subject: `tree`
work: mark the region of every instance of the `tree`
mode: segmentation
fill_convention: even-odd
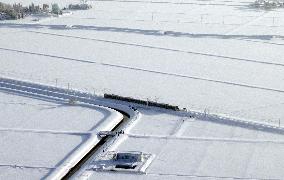
[[[7,4],[1,3],[0,4],[0,12],[3,13],[7,14],[9,16],[13,19],[17,19],[18,17],[17,15],[19,14],[14,10],[12,6]]]
[[[52,13],[55,14],[60,14],[61,12],[60,8],[59,8],[58,4],[52,4]]]

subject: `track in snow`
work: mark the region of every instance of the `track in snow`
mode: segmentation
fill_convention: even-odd
[[[171,139],[185,141],[211,141],[224,142],[228,142],[245,143],[267,143],[280,144],[284,144],[284,141],[274,140],[260,140],[246,139],[228,138],[220,138],[202,137],[184,137],[166,136],[148,135],[129,134],[125,134],[129,137],[131,138],[154,139]]]
[[[250,59],[241,58],[228,56],[211,54],[212,53],[206,53],[191,51],[181,50],[177,49],[160,47],[156,46],[145,45],[136,43],[131,43],[115,41],[107,40],[103,39],[91,38],[80,37],[78,36],[64,35],[55,33],[51,33],[35,31],[26,31],[29,32],[40,34],[50,35],[54,36],[71,38],[78,39],[95,41],[100,42],[115,44],[128,46],[132,46],[145,48],[161,50],[175,52],[191,54],[203,56],[220,58],[223,59],[230,61],[236,61],[245,62],[262,64],[269,65],[279,66],[284,67],[284,65],[283,63],[279,63],[266,61],[262,61]],[[235,36],[240,38],[243,37],[242,35],[238,36],[238,35]],[[224,37],[229,36],[234,36],[232,35],[224,35]],[[273,37],[269,35],[268,35],[267,37]],[[160,34],[160,32],[158,31],[156,32]],[[208,35],[209,38],[212,35]],[[241,40],[243,39],[239,39],[237,40]],[[194,34],[191,35],[194,36]],[[276,44],[279,45],[281,44]]]
[[[103,63],[95,61],[89,60],[79,59],[66,57],[39,53],[32,52],[19,50],[14,49],[2,48],[0,46],[0,50],[15,52],[20,53],[35,55],[49,57],[59,59],[61,60],[74,61],[78,62],[83,63],[95,64],[105,66],[116,68],[131,70],[157,74],[171,76],[182,78],[192,79],[202,81],[210,82],[227,85],[233,86],[237,86],[242,87],[255,89],[267,91],[280,93],[284,93],[284,90],[280,89],[272,89],[274,88],[256,86],[248,84],[244,84],[233,82],[217,80],[194,76],[190,76],[182,74],[172,73],[154,70],[147,69],[122,65],[113,64],[109,63]]]

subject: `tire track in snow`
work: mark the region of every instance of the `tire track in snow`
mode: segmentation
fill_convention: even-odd
[[[232,29],[225,33],[225,35],[228,35],[234,32],[238,31],[243,28],[248,26],[253,23],[261,19],[266,15],[270,13],[271,12],[267,11],[263,13],[259,16],[251,20],[246,22],[247,23],[241,24],[241,25],[237,27]]]
[[[84,136],[89,136],[91,135],[91,131],[84,131],[86,132],[82,131],[83,132],[77,131],[73,131],[75,132],[69,131],[52,130],[43,130],[31,129],[27,129],[11,128],[0,128],[0,132],[13,132],[18,133],[16,132],[26,133],[43,134],[54,134],[54,135],[58,134],[67,135]],[[2,90],[1,88],[0,86],[0,90]]]
[[[259,178],[249,177],[245,178],[247,177],[241,177],[219,176],[209,175],[205,176],[207,175],[190,174],[170,173],[153,173],[149,172],[148,174],[147,172],[147,175],[156,176],[171,176],[177,178],[177,177],[190,178],[204,178],[209,179],[207,178],[214,179],[226,179],[230,180],[234,179],[245,180],[260,179]],[[280,180],[278,179],[268,178],[271,180]],[[264,180],[263,178],[262,180]]]
[[[265,87],[256,86],[254,85],[244,84],[233,82],[218,80],[200,77],[194,76],[190,76],[182,74],[166,72],[141,68],[137,67],[122,65],[107,63],[103,63],[95,61],[89,60],[79,59],[54,55],[45,54],[26,51],[13,49],[4,48],[0,47],[0,50],[20,53],[33,55],[49,57],[68,61],[73,61],[83,63],[94,64],[111,67],[130,70],[143,72],[157,74],[170,76],[182,78],[191,79],[215,83],[241,87],[250,88],[268,91],[280,93],[284,93],[284,90]]]
[[[18,165],[14,164],[16,165],[12,164],[0,164],[0,167],[16,168],[23,169],[23,168],[26,169],[46,169],[48,170],[55,169],[55,167],[51,167],[37,166],[30,166],[22,165]]]
[[[139,44],[135,43],[131,43],[115,41],[102,39],[93,38],[89,38],[76,36],[66,35],[54,33],[41,32],[35,31],[26,31],[29,32],[35,33],[39,34],[50,35],[54,36],[71,38],[78,39],[94,41],[108,43],[121,45],[130,46],[140,47],[145,48],[161,50],[168,51],[197,55],[204,56],[219,58],[220,58],[231,61],[236,61],[245,62],[262,64],[269,65],[279,66],[284,67],[284,63],[280,63],[265,61],[260,61],[252,59],[248,59],[235,57],[221,55],[217,55],[209,53],[205,53],[192,51],[181,50],[177,49],[169,48],[154,46]],[[212,61],[218,61],[216,59]]]
[[[280,140],[275,140],[259,139],[249,139],[231,138],[222,138],[206,137],[202,137],[196,136],[198,137],[191,136],[181,137],[171,136],[173,135],[167,136],[151,135],[147,135],[133,134],[127,133],[129,134],[124,134],[126,135],[130,138],[143,139],[160,139],[171,140],[190,141],[196,141],[215,142],[223,142],[232,143],[230,142],[238,143],[257,144],[269,143],[278,144],[284,145],[284,141]]]

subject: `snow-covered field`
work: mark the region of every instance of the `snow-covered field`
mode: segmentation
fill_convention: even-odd
[[[70,16],[46,19],[36,22],[26,20],[1,22],[0,27],[0,73],[14,77],[55,84],[55,81],[66,87],[69,82],[73,88],[84,89],[90,91],[110,92],[122,95],[154,100],[179,105],[193,110],[202,111],[209,109],[210,113],[273,123],[277,124],[279,120],[284,119],[284,74],[283,43],[284,25],[282,8],[268,11],[251,7],[251,1],[164,1],[159,2],[141,1],[90,1],[94,8],[88,11],[76,11]],[[68,1],[58,1],[62,7]]]
[[[0,116],[0,144],[1,148],[0,153],[0,179],[40,179],[45,178],[52,173],[61,171],[68,167],[68,163],[71,163],[77,157],[84,157],[84,149],[88,149],[90,141],[95,141],[96,137],[96,132],[105,129],[101,124],[105,121],[109,123],[117,123],[121,115],[112,110],[99,107],[88,108],[75,105],[71,106],[63,102],[52,102],[6,93],[0,92],[0,107],[1,111]],[[92,136],[94,132],[95,136]]]
[[[283,127],[284,119],[284,42],[284,9],[263,10],[252,7],[253,1],[193,0],[130,1],[122,0],[88,1],[94,8],[87,11],[73,11],[71,15],[59,17],[39,18],[34,16],[23,20],[11,21],[0,21],[0,76],[32,81],[38,83],[47,84],[70,89],[76,89],[99,94],[105,92],[177,105],[195,111],[241,119],[245,121],[257,121]],[[255,124],[246,127],[233,124],[187,117],[166,111],[140,108],[141,117],[126,134],[121,137],[121,141],[112,145],[110,150],[120,150],[124,151],[135,150],[157,155],[146,171],[147,175],[138,175],[119,173],[101,173],[89,171],[91,164],[87,164],[77,173],[75,177],[95,179],[183,179],[231,179],[235,178],[280,179],[284,177],[283,136],[282,130],[274,130],[264,127],[253,128]],[[122,115],[107,108],[95,107],[70,106],[60,102],[46,101],[0,92],[0,146],[0,179],[36,179],[43,178],[55,171],[60,171],[66,160],[70,160],[90,138],[90,134],[95,135],[99,123]],[[62,7],[77,0],[32,1],[37,4],[57,2]],[[27,5],[32,0],[1,0],[6,3],[21,2]]]
[[[138,174],[102,172],[91,171],[92,161],[87,166],[73,178],[100,179],[158,179],[281,179],[284,175],[282,169],[284,165],[283,156],[284,144],[284,137],[283,133],[269,131],[265,128],[257,129],[257,126],[252,128],[235,125],[224,124],[213,121],[205,121],[201,119],[191,118],[166,111],[137,108],[142,115],[138,121],[121,139],[120,143],[115,144],[109,151],[140,151],[146,153],[154,154],[155,158],[146,171],[146,174]]]

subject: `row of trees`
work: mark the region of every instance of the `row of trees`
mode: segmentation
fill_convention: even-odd
[[[257,7],[270,9],[272,8],[276,8],[280,7],[283,8],[284,6],[284,0],[256,0],[254,4],[253,5]]]
[[[11,5],[0,2],[0,19],[16,19],[23,18],[28,15],[33,14],[44,13],[48,13],[50,12],[48,4],[43,4],[42,6],[36,5],[34,5],[34,3],[31,4],[27,7],[23,7],[22,4],[15,4]],[[52,6],[51,13],[56,14],[62,14],[62,12],[58,5],[59,4],[52,4]]]
[[[46,13],[58,14],[62,14],[62,9],[59,8],[58,4],[52,4],[51,9],[51,11],[48,4],[43,4],[43,6],[35,5],[34,4],[34,3],[31,4],[27,7],[23,7],[20,3],[11,5],[0,2],[0,20],[4,18],[5,19],[17,19],[22,18],[26,16],[31,14]],[[84,10],[92,8],[92,7],[86,3],[88,1],[86,0],[81,0],[81,4],[70,4],[68,7],[63,9]]]

